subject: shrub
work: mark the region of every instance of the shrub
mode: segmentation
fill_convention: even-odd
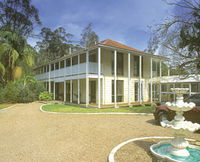
[[[33,83],[33,81],[29,82],[28,83],[27,79],[25,83],[23,79],[13,82],[9,82],[5,87],[5,88],[0,90],[0,103],[15,103],[19,102],[21,103],[32,102],[38,99],[40,92],[44,91],[44,86],[40,83],[35,80]]]
[[[52,94],[46,91],[42,92],[41,92],[39,96],[39,100],[42,101],[51,101],[53,96]]]
[[[1,95],[1,99],[2,101],[0,102],[12,103],[16,103],[17,101],[18,92],[14,82],[9,82],[6,86],[1,92],[0,97]]]

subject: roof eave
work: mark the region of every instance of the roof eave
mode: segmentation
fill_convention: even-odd
[[[110,48],[120,51],[124,52],[124,51],[128,53],[131,53],[139,55],[143,55],[147,56],[161,59],[165,61],[168,61],[170,59],[168,58],[163,56],[155,55],[149,53],[136,51],[126,49],[117,47],[110,46],[101,44],[96,45],[99,47]]]

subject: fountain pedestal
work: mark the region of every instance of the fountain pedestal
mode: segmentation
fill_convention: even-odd
[[[188,151],[186,150],[187,149],[185,148],[189,146],[189,142],[185,140],[185,136],[183,134],[179,134],[177,133],[174,138],[171,142],[171,148],[169,148],[169,150],[172,155],[181,156],[188,156],[190,155]]]

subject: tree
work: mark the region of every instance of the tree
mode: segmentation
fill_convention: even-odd
[[[35,50],[28,44],[26,40],[32,32],[33,28],[35,24],[41,24],[38,14],[38,10],[31,4],[31,0],[2,0],[0,3],[0,82],[1,86],[4,86],[10,81],[18,79],[24,74],[31,72],[31,68],[34,63],[34,58]]]
[[[152,52],[159,51],[160,54],[166,56],[170,58],[170,64],[173,65],[176,70],[179,71],[179,74],[183,74],[200,73],[200,2],[195,0],[182,0],[178,2],[166,2],[170,5],[172,5],[175,7],[176,11],[172,17],[166,18],[163,24],[157,25],[154,29],[153,36],[150,41],[148,51]]]
[[[49,28],[45,28],[47,27],[43,28],[42,28],[39,36],[42,40],[39,42],[37,42],[36,48],[37,48],[39,52],[37,56],[38,63],[40,64],[41,60],[44,63],[54,59],[57,58],[64,56],[69,49],[71,45],[71,43],[70,39],[74,36],[71,34],[66,32],[66,30],[62,27],[60,27],[56,29],[53,31]]]
[[[32,5],[31,4],[31,0],[2,0],[4,1],[0,2],[0,30],[9,31],[11,31],[18,34],[22,36],[29,36],[33,30],[34,24],[41,24],[38,13],[38,10]]]
[[[89,23],[83,30],[81,36],[82,37],[80,41],[80,44],[84,47],[88,47],[98,42],[99,40],[99,38],[97,34],[93,31],[92,27],[92,23]]]
[[[0,83],[4,85],[9,81],[17,79],[21,77],[23,70],[21,69],[25,69],[30,71],[30,67],[32,67],[34,63],[34,57],[35,51],[31,46],[27,44],[26,40],[21,36],[16,33],[8,31],[0,31],[0,70],[1,74]]]

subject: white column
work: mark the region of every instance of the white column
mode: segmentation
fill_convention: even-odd
[[[170,67],[168,65],[168,76],[170,76]]]
[[[189,83],[189,96],[191,96],[191,83]]]
[[[80,55],[78,55],[78,76],[80,73]]]
[[[51,92],[51,64],[49,64],[49,75],[48,78],[49,88],[48,92],[49,91],[50,94]]]
[[[78,98],[77,103],[80,104],[80,80],[79,78],[77,84],[78,82]]]
[[[152,58],[151,56],[150,63],[150,98],[151,96],[150,100],[151,104],[153,102],[152,89]]]
[[[55,88],[56,90],[55,86],[56,84],[54,80],[54,101],[56,97],[55,98],[56,93],[55,95]]]
[[[74,80],[70,80],[70,103],[72,103],[72,94],[73,96],[72,92],[72,87],[73,89],[72,85],[72,81]]]
[[[176,100],[176,96],[174,92],[173,96],[174,98],[174,103]],[[175,84],[173,84],[173,88],[175,88]]]
[[[70,67],[71,77],[72,75],[72,57],[71,55],[70,62]]]
[[[128,104],[130,107],[130,53],[128,53]]]
[[[116,86],[117,80],[116,82],[117,72],[117,52],[115,49],[114,54],[114,107],[117,108],[117,88],[116,90],[117,86],[116,88],[117,84]]]
[[[140,54],[139,59],[139,102],[141,103],[142,102],[141,99],[142,96],[141,95],[142,90],[141,89],[141,84],[142,72],[141,67],[142,69],[142,57]]]
[[[64,82],[64,102],[66,102],[66,79]]]
[[[87,51],[86,54],[86,107],[88,107],[89,103],[89,80],[88,76],[89,68],[88,70],[89,66],[88,67],[89,63],[89,51]]]
[[[102,48],[98,47],[98,108],[102,107],[101,106],[101,77],[100,79],[101,73],[101,49]]]
[[[162,70],[162,62],[160,60],[160,71],[159,69],[160,73],[160,80],[159,89],[160,87],[159,91],[160,89],[159,102],[161,102],[162,98],[162,96],[161,91],[162,93],[161,88],[161,84]]]
[[[78,90],[78,96],[77,103],[80,104],[80,80],[79,78],[77,82],[78,86],[77,84]],[[78,55],[78,74],[79,76],[80,66],[80,55]]]

